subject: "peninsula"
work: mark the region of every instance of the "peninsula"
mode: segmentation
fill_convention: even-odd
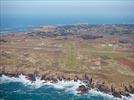
[[[4,74],[11,77],[17,77],[21,74],[28,76],[28,79],[34,82],[36,76],[41,76],[43,80],[51,80],[52,82],[56,82],[59,80],[73,80],[75,81],[80,80],[86,83],[88,85],[84,86],[83,85],[78,88],[78,91],[80,91],[80,94],[84,94],[88,92],[92,88],[96,88],[96,89],[105,93],[108,93],[120,98],[122,96],[120,95],[129,96],[129,94],[134,94],[134,24],[117,24],[119,25],[113,24],[99,25],[81,24],[77,24],[75,25],[48,26],[37,28],[30,32],[9,34],[7,35],[1,35],[0,42],[0,75]]]

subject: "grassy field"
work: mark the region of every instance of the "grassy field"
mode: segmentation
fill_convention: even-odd
[[[88,73],[95,78],[99,80],[104,80],[110,83],[119,83],[119,81],[125,83],[125,82],[130,83],[134,83],[134,57],[133,59],[134,53],[132,52],[126,52],[117,50],[113,50],[113,48],[108,46],[104,47],[99,46],[91,43],[87,40],[80,40],[76,38],[72,39],[62,40],[58,40],[54,38],[48,38],[28,37],[23,38],[21,37],[17,37],[13,39],[11,37],[8,42],[0,44],[0,58],[1,56],[0,64],[1,72],[3,68],[7,71],[10,72],[22,71],[26,73],[32,73],[36,70],[38,70],[42,73],[47,71],[49,70],[53,72],[58,72],[79,73]],[[132,63],[130,64],[126,64],[122,63],[124,59],[128,59],[124,61],[127,61]]]

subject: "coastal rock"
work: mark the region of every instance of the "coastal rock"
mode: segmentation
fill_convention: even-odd
[[[75,75],[74,81],[77,82],[78,81],[78,77],[76,76]]]
[[[124,87],[126,92],[128,92],[132,94],[134,94],[134,87],[133,86],[129,84],[128,88],[127,86]]]
[[[112,85],[111,88],[112,95],[118,98],[121,98],[122,94],[124,96],[129,96],[129,93],[124,90],[122,86],[117,88],[116,87]]]
[[[36,81],[36,76],[35,78],[34,74],[28,74],[26,78],[32,82]]]
[[[89,89],[93,88],[97,88],[97,90],[105,93],[110,93],[114,96],[120,98],[121,98],[121,95],[128,97],[131,95],[129,94],[134,94],[134,88],[133,84],[127,84],[120,86],[117,88],[117,86],[114,86],[110,84],[110,85],[106,82],[100,81],[102,82],[94,80],[94,78],[92,78],[87,74],[78,74],[62,73],[58,72],[54,73],[50,72],[52,73],[43,73],[41,79],[42,80],[51,81],[53,83],[57,83],[59,79],[60,81],[63,80],[72,80],[76,81],[80,80],[86,84],[87,85],[80,85],[77,90],[78,92],[78,94],[82,95],[88,92]],[[1,71],[0,75],[4,74],[5,75],[11,77],[17,77],[21,74],[23,73],[20,71],[13,72]],[[34,71],[36,72],[33,72],[33,74],[29,73],[31,74],[24,74],[24,71],[23,74],[24,75],[28,76],[26,78],[32,82],[36,81],[36,76],[39,76],[40,75],[38,71]]]
[[[61,76],[59,74],[57,77],[58,80],[62,81],[63,80]]]
[[[89,76],[86,74],[83,75],[83,80],[89,80]]]
[[[58,78],[57,73],[55,76],[54,74],[51,78],[51,80],[53,83],[57,83],[58,82]]]
[[[130,94],[128,93],[129,92],[121,91],[121,95],[128,97],[130,97]]]
[[[45,78],[46,81],[51,81],[51,76],[50,75],[46,75]]]
[[[11,77],[18,77],[20,75],[17,73],[1,73],[4,75]]]
[[[78,91],[80,92],[78,93],[82,95],[88,92],[88,87],[84,86],[85,85],[80,85],[77,90]]]
[[[41,80],[45,80],[46,76],[44,75],[42,75],[41,78]]]
[[[109,93],[110,91],[108,87],[107,86],[106,87],[104,83],[100,84],[97,84],[96,87],[99,91],[101,91],[105,93]]]
[[[113,93],[112,91],[112,95],[116,97],[121,98],[121,92],[117,91],[114,91]]]
[[[77,78],[79,80],[83,80],[83,76],[80,74],[76,74],[75,78]]]
[[[129,84],[130,93],[134,94],[134,87],[133,86]]]

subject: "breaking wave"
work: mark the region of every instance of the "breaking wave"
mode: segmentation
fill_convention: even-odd
[[[21,75],[20,75],[17,77],[11,77],[3,75],[0,78],[0,84],[8,83],[13,82],[18,82],[23,84],[24,85],[29,87],[30,88],[37,89],[42,87],[43,86],[49,86],[54,88],[58,90],[64,90],[66,92],[71,93],[78,96],[81,96],[79,95],[78,94],[77,88],[81,85],[85,85],[86,84],[81,81],[79,79],[77,82],[72,80],[70,81],[63,81],[65,80],[60,81],[53,83],[55,82],[42,80],[41,79],[40,77],[36,77],[36,81],[32,82],[29,80],[28,80],[27,76]],[[130,94],[130,97],[121,96],[123,97],[121,99],[117,98],[116,98],[112,95],[101,92],[94,89],[92,89],[86,94],[84,94],[88,97],[93,96],[100,96],[104,97],[109,98],[108,100],[134,100],[134,94]],[[108,99],[104,99],[106,100]]]

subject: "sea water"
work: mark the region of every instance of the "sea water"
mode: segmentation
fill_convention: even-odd
[[[16,17],[8,16],[1,16],[0,20],[1,22],[0,27],[0,31],[4,33],[5,31],[5,33],[12,32],[16,32],[31,31],[36,28],[44,26],[48,26],[61,25],[78,24],[82,23],[95,24],[124,24],[124,20],[123,22],[124,19],[119,18],[117,17],[118,18],[108,17],[103,17],[99,16],[101,17],[93,16],[86,16],[82,15],[76,16],[67,15],[55,16],[51,17],[53,16],[44,16],[46,15],[39,17],[41,16],[37,16],[33,18],[31,17],[21,16],[17,16],[16,14]],[[131,23],[130,22],[126,20],[129,20],[129,18],[125,20],[126,22],[125,23],[127,24]]]
[[[81,85],[85,85],[84,83],[78,80],[77,82],[73,81],[58,81],[57,83],[53,83],[50,81],[46,81],[42,80],[41,81],[39,77],[37,77],[35,82],[32,82],[27,79],[26,76],[22,75],[21,75],[18,77],[10,77],[3,75],[0,78],[0,100],[134,100],[134,96],[132,94],[131,97],[122,97],[122,99],[116,98],[114,96],[97,91],[93,89],[91,90],[86,94],[82,95],[78,95],[78,93],[77,88]]]
[[[113,9],[106,8],[108,7],[103,4],[102,5],[97,4],[97,9],[93,6],[88,3],[82,5],[80,2],[79,6],[77,3],[74,5],[71,3],[67,5],[52,4],[48,5],[44,4],[34,4],[30,2],[26,2],[29,0],[22,0],[22,2],[17,2],[17,0],[1,0],[0,7],[1,5],[0,14],[0,33],[6,33],[22,31],[30,31],[37,27],[40,27],[46,25],[70,24],[84,23],[95,24],[130,24],[134,22],[133,11],[132,12],[133,6],[134,8],[133,3],[125,5],[124,4],[119,2],[117,5],[109,6]],[[82,84],[84,84],[80,81],[76,82],[72,81],[58,81],[58,83],[45,82],[37,78],[35,82],[33,83],[28,80],[27,80],[25,76],[21,75],[17,78],[11,77],[13,78],[9,77],[3,75],[0,79],[0,100],[114,100],[118,99],[116,98],[111,95],[107,94],[94,90],[90,90],[88,94],[82,95],[78,95],[76,89]],[[126,100],[134,100],[134,96],[133,96],[129,98],[124,97],[121,99]],[[47,0],[48,3],[49,0]],[[126,0],[125,3],[126,4]]]
[[[134,14],[132,13],[134,8],[134,4],[133,0],[116,0],[110,0],[110,2],[103,0],[99,2],[99,0],[92,2],[95,0],[64,0],[66,1],[58,0],[1,0],[0,3],[0,31],[2,32],[21,31],[25,31],[33,29],[35,27],[39,27],[44,25],[48,25],[67,24],[86,23],[93,24],[133,24],[134,22]]]

